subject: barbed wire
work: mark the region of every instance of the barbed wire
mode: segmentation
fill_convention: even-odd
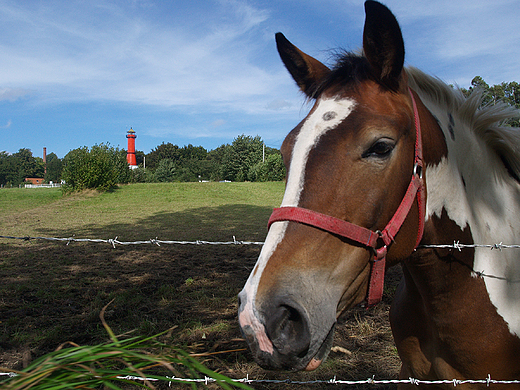
[[[113,239],[96,239],[69,237],[64,237],[60,238],[54,237],[35,237],[27,236],[21,237],[0,235],[0,238],[28,241],[35,240],[41,240],[66,242],[66,246],[73,242],[108,243],[114,248],[118,245],[128,246],[133,245],[151,244],[159,246],[163,244],[168,245],[253,245],[262,246],[265,242],[255,241],[244,241],[236,240],[236,236],[232,236],[233,241],[212,241],[200,240],[190,241],[168,240],[159,240],[157,237],[154,239],[134,241],[120,241],[117,236]],[[445,249],[452,249],[460,251],[467,249],[486,248],[491,250],[516,249],[520,249],[520,244],[503,244],[502,242],[494,244],[463,244],[458,241],[454,241],[453,244],[435,244],[419,245],[416,249],[426,249],[430,248]],[[487,274],[483,271],[478,271],[471,269],[473,276],[481,278],[489,278],[506,281],[509,283],[520,283],[520,280],[511,280],[505,277]]]
[[[47,237],[35,237],[25,236],[23,237],[7,236],[0,235],[0,238],[8,239],[25,240],[23,241],[40,240],[57,241],[66,242],[68,246],[72,242],[109,243],[115,248],[117,244],[126,246],[130,245],[153,244],[159,246],[162,244],[179,245],[259,245],[259,246],[264,244],[264,242],[240,241],[233,236],[233,241],[206,241],[204,240],[188,241],[159,240],[158,238],[139,241],[120,241],[117,236],[113,239],[94,239],[70,237],[65,238]]]
[[[0,235],[0,238],[22,240],[26,241],[35,240],[45,240],[66,242],[67,245],[73,242],[107,243],[112,245],[115,249],[115,245],[129,245],[152,244],[160,246],[161,244],[180,245],[257,245],[261,246],[265,242],[255,241],[244,241],[236,240],[236,236],[232,236],[233,241],[213,241],[201,240],[189,241],[185,240],[181,241],[175,240],[160,240],[156,237],[155,239],[132,241],[120,241],[117,236],[113,239],[96,239],[69,237],[55,238],[57,237],[37,237],[25,236],[21,237]],[[460,251],[467,249],[486,248],[491,250],[516,249],[520,249],[520,244],[503,244],[502,242],[493,244],[464,244],[454,240],[453,244],[433,244],[419,245],[417,249],[425,248],[452,249]]]
[[[500,251],[504,249],[519,249],[520,245],[516,244],[508,245],[501,242],[494,244],[463,244],[458,241],[454,241],[453,244],[439,244],[423,245],[419,245],[417,249],[424,248],[436,248],[451,249],[455,249],[462,252],[462,249],[473,248],[473,249],[478,248],[486,248],[491,250],[495,249]]]
[[[519,249],[520,245],[516,244],[503,244],[502,242],[494,244],[462,244],[458,241],[454,241],[454,244],[437,244],[419,245],[417,249],[425,248],[444,249],[452,249],[460,251],[464,249],[474,249],[481,248],[493,250],[497,250],[501,251],[504,249]],[[520,280],[512,280],[506,277],[487,274],[483,271],[477,271],[471,268],[471,272],[474,277],[495,279],[505,281],[512,284],[520,283]]]
[[[431,380],[422,380],[411,377],[407,379],[375,379],[375,376],[362,380],[341,380],[336,377],[326,380],[299,381],[288,379],[281,380],[271,379],[250,379],[249,377],[238,379],[230,379],[234,382],[248,384],[275,384],[306,385],[323,384],[352,386],[365,385],[409,384],[418,386],[421,385],[451,385],[454,387],[465,384],[482,384],[489,387],[492,384],[503,384],[507,385],[516,384],[520,384],[520,380],[493,380],[490,375],[485,379],[471,379]],[[198,383],[207,385],[211,383],[217,383],[221,381],[207,376],[203,378],[183,378],[172,376],[173,377],[166,376],[165,379],[149,378],[128,375],[126,376],[118,376],[117,379],[132,381],[151,381],[149,382],[168,381],[171,388],[172,383],[176,383],[180,382],[187,383]],[[0,373],[0,376],[8,376],[11,378],[20,374],[12,373]]]
[[[232,379],[232,381],[247,384],[253,384],[257,383],[270,384],[310,385],[317,384],[346,385],[350,386],[365,385],[405,384],[418,385],[439,385],[443,384],[456,386],[464,384],[484,384],[489,387],[492,384],[520,384],[520,380],[493,380],[489,374],[486,379],[478,380],[473,380],[469,379],[465,380],[454,379],[450,380],[422,380],[414,378],[402,379],[385,379],[377,380],[374,376],[365,380],[340,380],[335,377],[331,379],[327,380],[299,381],[288,379],[283,380],[265,379],[249,379],[249,377],[238,379]],[[201,379],[188,379],[171,377],[171,381],[201,383],[208,384],[218,382],[216,379],[208,377]],[[126,376],[118,379],[135,380],[143,381],[148,379],[139,377]]]

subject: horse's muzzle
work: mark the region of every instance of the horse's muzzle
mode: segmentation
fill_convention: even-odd
[[[334,326],[328,328],[329,332],[323,339],[312,340],[312,322],[307,313],[299,304],[288,298],[280,298],[258,311],[251,309],[252,305],[246,303],[247,297],[243,291],[239,296],[239,319],[241,330],[257,363],[264,369],[297,371],[302,370],[312,370],[318,367],[328,354],[332,343]]]

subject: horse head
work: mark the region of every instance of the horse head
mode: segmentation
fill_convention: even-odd
[[[363,36],[363,55],[345,54],[332,70],[294,46],[280,32],[276,36],[277,48],[284,64],[301,90],[314,104],[306,118],[287,135],[281,149],[288,174],[282,208],[296,208],[331,217],[379,235],[394,217],[409,189],[411,178],[416,174],[414,164],[417,147],[417,135],[413,93],[408,89],[407,76],[403,70],[404,44],[399,25],[390,11],[378,2],[368,0],[365,4],[366,18]],[[342,235],[316,224],[281,218],[272,221],[265,243],[255,267],[239,296],[239,324],[258,364],[268,369],[311,370],[319,366],[330,350],[336,321],[343,312],[365,300],[377,250],[388,247],[387,266],[394,264],[409,256],[415,248],[421,229],[420,203],[414,196],[396,234],[387,241],[380,236],[376,237],[374,245],[366,245],[348,235]],[[419,110],[425,109],[418,101]]]

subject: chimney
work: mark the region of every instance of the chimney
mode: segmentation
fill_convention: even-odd
[[[46,147],[43,147],[43,156],[44,170],[44,174],[48,173],[47,172],[46,165]]]

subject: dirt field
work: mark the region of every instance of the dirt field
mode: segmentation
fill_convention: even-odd
[[[18,369],[23,367],[33,358],[55,349],[61,342],[70,341],[80,344],[91,344],[106,341],[107,336],[101,325],[99,314],[103,306],[115,298],[106,315],[106,320],[116,333],[124,333],[137,328],[137,334],[152,335],[177,325],[171,335],[171,342],[193,353],[212,353],[246,348],[238,329],[236,317],[236,295],[245,281],[259,253],[259,248],[248,246],[219,247],[199,246],[143,246],[136,248],[121,247],[116,249],[98,244],[65,244],[31,242],[27,243],[1,243],[0,248],[0,260],[12,266],[0,268],[0,276],[3,286],[0,297],[0,366]],[[353,309],[344,324],[338,327],[334,345],[341,348],[316,372],[296,374],[266,372],[253,363],[249,351],[227,352],[202,357],[206,365],[231,377],[240,378],[249,374],[249,378],[306,380],[339,378],[337,379],[395,378],[398,370],[398,360],[387,321],[389,297],[373,310]],[[395,287],[396,271],[386,285],[390,293]],[[268,385],[254,385],[255,388],[264,388]],[[27,260],[26,251],[33,253]]]

